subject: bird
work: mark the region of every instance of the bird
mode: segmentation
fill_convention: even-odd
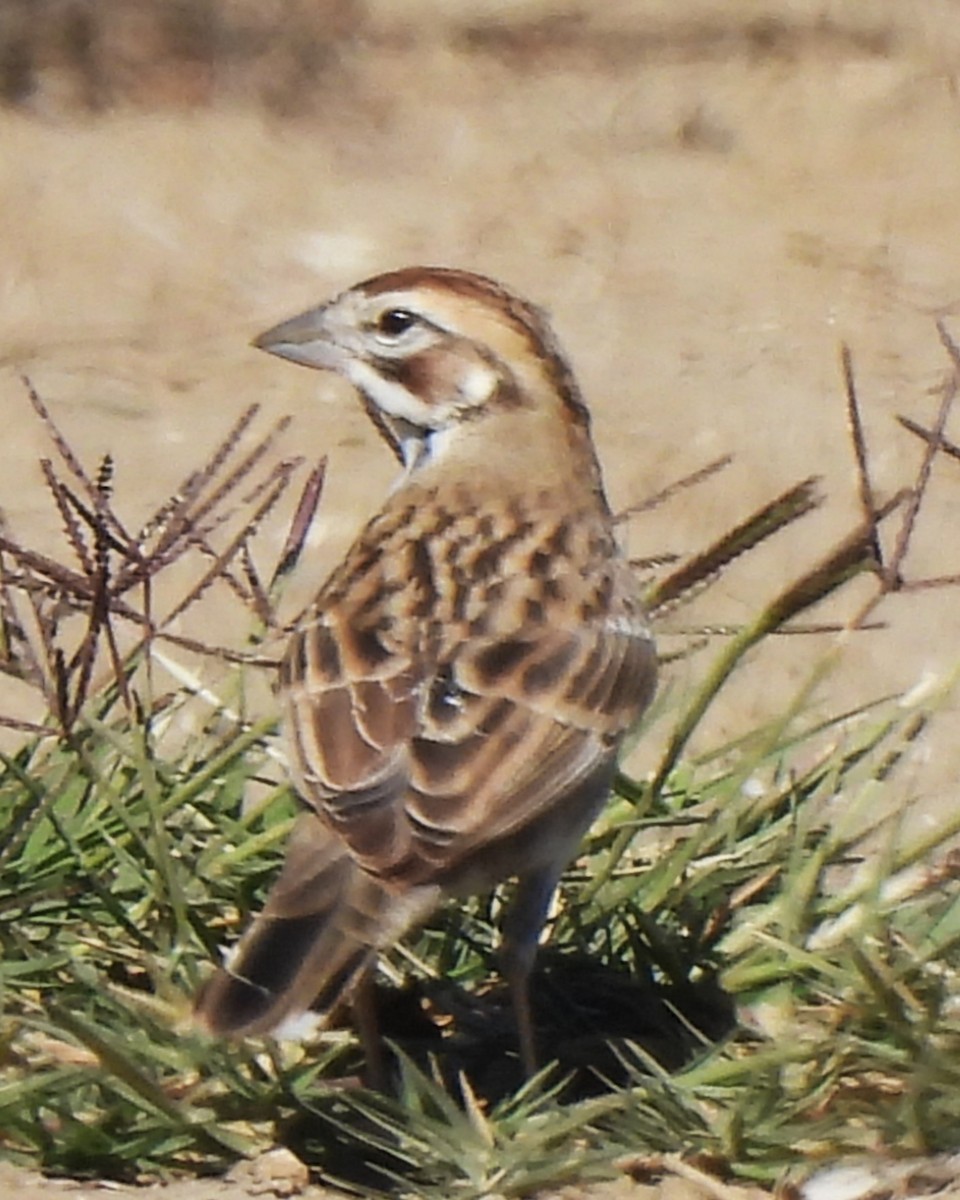
[[[346,378],[398,464],[399,475],[383,502],[327,579],[290,638],[279,672],[278,691],[293,783],[303,803],[281,870],[259,915],[197,997],[194,1016],[209,1034],[227,1037],[281,1035],[307,1013],[325,1015],[361,996],[380,955],[447,900],[484,892],[511,878],[517,883],[500,931],[499,967],[511,995],[522,1067],[529,1077],[539,1063],[528,987],[538,946],[558,881],[611,791],[619,749],[655,695],[657,654],[635,578],[621,552],[591,433],[590,413],[545,313],[491,278],[450,267],[413,266],[377,275],[262,333],[252,345],[273,355]]]

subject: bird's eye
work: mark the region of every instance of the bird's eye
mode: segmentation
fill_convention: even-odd
[[[411,311],[400,308],[394,308],[383,311],[378,318],[375,325],[376,331],[379,335],[392,340],[400,337],[413,327],[418,322],[418,317]]]

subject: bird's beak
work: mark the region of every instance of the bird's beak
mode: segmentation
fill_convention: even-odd
[[[288,360],[317,369],[340,369],[344,355],[334,341],[328,327],[326,306],[321,306],[291,318],[269,329],[255,338],[252,343],[254,347]]]

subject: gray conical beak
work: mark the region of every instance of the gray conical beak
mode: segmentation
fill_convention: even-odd
[[[254,347],[297,363],[319,369],[339,369],[343,360],[343,354],[331,337],[327,322],[327,306],[321,306],[298,315],[269,329],[255,338],[252,343]]]

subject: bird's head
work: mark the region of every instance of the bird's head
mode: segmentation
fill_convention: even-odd
[[[381,275],[350,288],[332,300],[269,329],[254,341],[256,347],[300,364],[339,373],[358,389],[369,415],[404,463],[411,467],[428,455],[443,435],[502,411],[547,405],[560,408],[567,419],[586,426],[588,418],[571,373],[543,314],[486,277],[451,269],[414,267]]]

